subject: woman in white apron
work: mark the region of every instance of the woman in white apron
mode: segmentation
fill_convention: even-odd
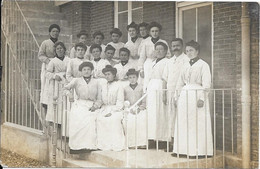
[[[56,42],[54,46],[55,51],[55,55],[56,57],[52,59],[49,63],[47,67],[47,70],[45,75],[48,80],[49,84],[48,92],[49,100],[47,113],[46,118],[47,121],[54,122],[54,111],[53,106],[54,88],[54,84],[56,80],[59,84],[58,89],[58,100],[57,98],[58,106],[58,110],[57,108],[58,116],[57,114],[58,119],[57,119],[56,123],[61,124],[61,122],[62,106],[63,102],[62,97],[62,84],[68,83],[67,82],[66,78],[65,80],[65,75],[67,67],[67,65],[69,61],[69,57],[65,56],[66,48],[63,42]]]
[[[170,141],[170,138],[168,124],[168,113],[167,113],[164,101],[165,95],[165,91],[162,90],[167,88],[166,87],[166,83],[162,79],[164,68],[168,61],[168,58],[166,58],[168,47],[166,43],[162,42],[157,42],[155,45],[156,56],[156,60],[152,61],[151,73],[149,81],[147,88],[147,100],[148,122],[148,139],[152,140],[169,141]]]
[[[135,113],[135,111],[130,111],[125,118],[127,118],[127,124],[125,130],[127,134],[128,142],[128,147],[143,146],[147,145],[146,134],[146,127],[147,129],[146,122],[146,114],[147,116],[146,107],[146,98],[142,98],[144,99],[137,105],[137,109]],[[125,103],[128,103],[130,107],[131,106],[135,104],[143,95],[143,86],[137,82],[138,80],[139,72],[134,69],[129,69],[127,73],[126,74],[130,83],[124,89],[124,97]]]
[[[141,45],[140,46],[140,51],[139,49],[140,54],[140,58],[138,61],[138,70],[140,70],[140,74],[144,79],[143,83],[144,91],[145,92],[146,92],[147,86],[151,75],[151,71],[153,63],[152,63],[156,58],[155,48],[154,46],[156,42],[163,42],[168,45],[166,41],[161,39],[160,38],[159,36],[162,29],[162,27],[159,23],[155,22],[151,22],[149,26],[148,25],[148,29],[150,33],[150,37],[147,38],[143,40]],[[168,48],[167,53],[167,58],[170,58],[171,56],[170,50]]]
[[[70,149],[75,150],[79,150],[83,149],[92,150],[97,148],[96,122],[97,112],[101,105],[101,93],[100,86],[97,80],[92,78],[91,75],[94,68],[92,62],[83,62],[79,67],[79,69],[82,73],[82,77],[75,78],[67,85],[65,87],[66,90],[69,90],[75,89],[76,95],[77,93],[77,98],[73,104],[71,108],[69,122],[69,145]],[[68,91],[66,92],[68,95]]]
[[[38,57],[41,62],[42,62],[41,75],[41,87],[40,102],[46,110],[49,101],[48,92],[49,85],[49,81],[50,80],[46,79],[45,73],[46,74],[47,65],[48,65],[51,59],[55,57],[54,45],[58,40],[60,29],[59,25],[55,24],[51,24],[49,28],[50,39],[46,40],[43,41],[39,49]]]
[[[208,95],[205,89],[209,89],[211,85],[211,75],[209,66],[206,62],[199,58],[200,45],[196,41],[191,41],[186,44],[186,55],[190,58],[190,62],[185,63],[184,67],[181,71],[180,77],[176,86],[177,90],[181,90],[178,102],[177,112],[175,125],[173,155],[179,154],[183,155],[194,156],[206,156],[204,155],[213,156],[213,146],[210,113]]]
[[[124,97],[123,88],[121,87],[121,83],[115,80],[117,70],[110,65],[107,65],[102,71],[107,79],[106,83],[103,83],[101,87],[102,93],[102,106],[97,119],[97,134],[98,148],[102,150],[107,150],[120,151],[125,148],[125,138],[122,121],[123,117],[122,108],[123,110]]]

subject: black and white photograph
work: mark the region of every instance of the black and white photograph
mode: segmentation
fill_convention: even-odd
[[[259,168],[259,23],[259,3],[246,1],[147,1],[135,0],[131,1],[79,0],[1,0],[1,21],[0,100],[0,165],[4,168]]]

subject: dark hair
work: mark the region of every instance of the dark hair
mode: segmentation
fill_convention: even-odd
[[[168,48],[167,44],[166,44],[163,42],[158,42],[155,44],[155,48],[160,45],[163,46],[166,51],[168,50]]]
[[[60,26],[56,24],[53,24],[49,26],[49,32],[51,32],[53,28],[57,28],[60,33]]]
[[[114,75],[118,74],[117,73],[117,69],[113,67],[110,65],[106,65],[105,68],[102,69],[102,73],[105,74],[106,72],[110,72]]]
[[[98,35],[101,35],[102,37],[102,39],[104,39],[104,35],[101,31],[97,31],[93,33],[92,37],[94,38]]]
[[[110,35],[112,35],[114,33],[119,35],[120,38],[122,35],[122,33],[119,28],[114,28],[110,31]]]
[[[75,48],[76,51],[77,49],[77,47],[83,47],[81,48],[85,49],[86,52],[87,48],[87,47],[84,43],[80,42],[78,43],[76,43]]]
[[[147,29],[149,24],[145,22],[143,22],[138,25],[138,30],[140,30],[140,27],[145,27]]]
[[[120,48],[119,53],[123,51],[128,53],[128,56],[130,56],[130,50],[124,47],[122,48]]]
[[[113,50],[115,52],[116,49],[112,46],[113,45],[108,44],[105,49],[105,52],[109,50]]]
[[[102,49],[100,45],[96,44],[92,44],[90,48],[90,53],[92,53],[93,49],[99,48],[97,49],[101,50],[99,51],[102,52]]]
[[[174,38],[174,40],[173,38],[171,42],[173,42],[177,41],[181,42],[182,46],[183,44],[183,40],[180,38]]]
[[[128,26],[127,24],[127,30],[128,32],[129,28],[134,28],[138,33],[138,26],[135,22],[131,22]]]
[[[156,22],[151,22],[148,27],[148,31],[149,30],[154,27],[157,27],[159,30],[160,32],[162,29],[162,25]]]
[[[55,50],[57,47],[58,46],[60,45],[64,50],[66,53],[66,48],[64,43],[60,41],[57,41],[54,45]],[[56,53],[56,52],[55,51],[55,53]]]
[[[189,46],[193,47],[193,48],[199,52],[200,52],[200,44],[197,42],[193,40],[191,40],[191,41],[186,43],[186,47]]]
[[[85,67],[90,67],[92,71],[93,69],[94,71],[94,67],[92,63],[90,62],[84,62],[80,64],[79,67],[79,71],[83,71],[81,70]]]

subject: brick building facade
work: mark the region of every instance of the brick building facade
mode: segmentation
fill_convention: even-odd
[[[215,2],[209,4],[211,7],[210,11],[212,24],[211,33],[212,37],[211,41],[212,51],[212,55],[208,61],[211,66],[213,77],[213,88],[230,88],[241,89],[241,15],[242,7],[240,2]],[[73,38],[73,42],[77,41],[76,35],[80,30],[84,29],[88,31],[90,35],[95,31],[99,30],[103,32],[105,36],[104,44],[108,43],[110,40],[110,31],[115,25],[115,18],[116,13],[115,8],[115,2],[108,1],[99,2],[89,1],[87,2],[70,2],[60,5],[60,11],[64,13],[72,28]],[[250,3],[249,7],[251,23],[250,32],[251,47],[250,56],[251,60],[250,64],[251,72],[251,130],[251,161],[256,162],[258,159],[259,119],[259,60],[259,5],[256,3]],[[180,10],[184,12],[186,8],[183,4],[174,2],[142,2],[142,20],[146,22],[156,21],[162,24],[163,29],[160,37],[170,43],[171,39],[175,37],[180,37],[178,32],[180,20]],[[234,108],[235,112],[234,115],[235,119],[234,123],[235,150],[240,156],[242,152],[242,127],[241,92],[239,89],[234,95],[233,101],[236,105]],[[230,145],[229,139],[230,132],[226,131],[225,136],[227,141],[226,146]],[[230,118],[228,115],[225,120],[226,127],[230,127]],[[197,7],[197,11],[199,11],[198,4],[189,4],[188,7],[192,9]],[[91,36],[89,36],[89,45],[91,42]]]

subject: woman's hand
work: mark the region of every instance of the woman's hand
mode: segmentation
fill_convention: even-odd
[[[105,115],[105,117],[109,117],[113,114],[109,113]]]
[[[89,110],[89,111],[94,112],[96,109],[93,105]]]
[[[204,101],[200,99],[197,101],[197,107],[199,108],[203,107],[204,103]]]
[[[58,75],[56,75],[55,78],[55,80],[60,81],[63,79]]]

